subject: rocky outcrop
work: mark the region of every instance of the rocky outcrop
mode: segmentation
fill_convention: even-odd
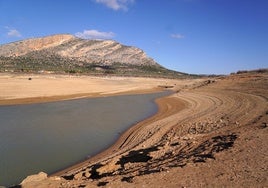
[[[24,55],[30,52],[35,51],[41,50],[53,47],[60,45],[69,40],[74,39],[74,38],[72,35],[64,34],[61,35],[57,35],[49,36],[41,38],[37,38],[29,39],[12,43],[7,44],[3,45],[0,46],[0,56],[19,56]]]
[[[137,65],[150,65],[159,66],[154,60],[146,55],[145,52],[138,48],[124,45],[112,40],[88,40],[75,37],[71,35],[66,34],[64,35],[57,35],[49,36],[41,38],[29,39],[8,44],[0,46],[0,56],[11,57],[26,56],[29,54],[33,57],[42,55],[44,56],[53,54],[61,57],[69,59],[73,59],[90,63],[100,63],[106,65],[110,65],[115,63]]]
[[[39,188],[56,187],[67,187],[60,184],[64,184],[62,183],[67,182],[62,179],[63,178],[56,176],[50,177],[49,178],[47,174],[43,172],[39,172],[38,174],[31,175],[27,177],[22,181],[18,187],[27,188],[34,188],[32,187]]]
[[[48,177],[46,173],[42,172],[39,173],[34,175],[31,175],[25,178],[21,183],[21,185],[26,184],[32,182],[36,182],[41,181],[47,179],[47,177]]]

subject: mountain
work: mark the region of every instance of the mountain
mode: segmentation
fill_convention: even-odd
[[[144,51],[138,48],[124,45],[112,40],[91,40],[83,39],[67,34],[61,34],[59,35],[55,35],[39,38],[28,39],[3,45],[0,46],[0,71],[21,71],[34,72],[41,71],[60,72],[77,73],[106,74],[132,75],[137,76],[150,76],[151,74],[158,75],[162,73],[167,74],[178,75],[180,76],[185,74],[168,70],[167,70],[152,59],[153,58],[148,57]]]

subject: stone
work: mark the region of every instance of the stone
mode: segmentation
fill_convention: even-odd
[[[22,181],[20,185],[21,185],[32,182],[36,182],[41,181],[47,179],[48,175],[47,174],[43,172],[39,172],[38,174],[32,175],[31,175],[27,177]]]
[[[59,181],[61,180],[61,177],[57,176],[52,176],[54,177],[49,177],[50,180]]]
[[[81,173],[78,173],[74,175],[74,179],[78,180],[82,178],[83,176],[83,172],[79,172]]]
[[[89,178],[91,175],[91,173],[89,172],[85,172],[85,177]]]

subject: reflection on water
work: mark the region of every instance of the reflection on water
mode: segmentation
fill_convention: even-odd
[[[51,173],[71,165],[85,159],[87,156],[91,156],[99,152],[113,143],[118,137],[118,135],[135,123],[152,115],[156,112],[157,108],[153,100],[168,93],[158,93],[156,94],[149,94],[107,97],[91,99],[81,99],[40,104],[5,106],[0,106],[0,185],[9,185],[18,183],[28,175],[37,173],[43,171],[47,173]]]

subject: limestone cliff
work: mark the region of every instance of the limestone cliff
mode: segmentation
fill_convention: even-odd
[[[0,56],[9,57],[27,56],[29,54],[34,57],[42,51],[42,56],[46,56],[46,54],[53,54],[64,58],[68,58],[77,60],[81,61],[85,61],[90,64],[91,63],[101,63],[106,65],[110,65],[114,63],[128,64],[135,65],[150,65],[159,66],[154,60],[146,55],[145,52],[138,48],[124,45],[112,40],[88,40],[75,37],[71,35],[65,34],[60,35],[56,35],[38,38],[29,39],[7,44],[0,46]]]

